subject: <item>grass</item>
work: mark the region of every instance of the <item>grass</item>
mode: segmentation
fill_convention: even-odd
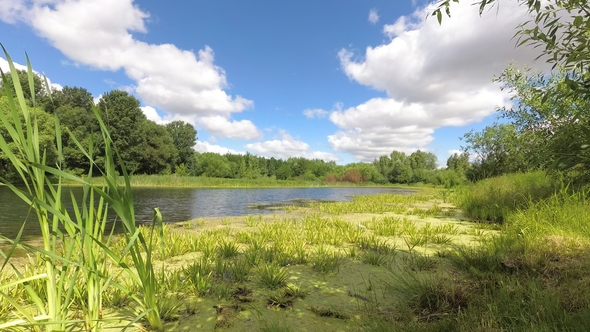
[[[499,177],[484,180],[477,183],[468,188],[458,191],[454,200],[457,206],[459,206],[468,217],[478,220],[482,220],[503,223],[509,214],[520,209],[527,208],[531,202],[537,202],[549,197],[555,192],[558,187],[558,183],[553,179],[542,172],[535,172],[533,173],[524,173],[504,175]]]
[[[280,266],[274,264],[270,264],[266,263],[259,267],[258,272],[258,279],[261,285],[268,288],[272,289],[280,287],[286,285],[287,270]]]

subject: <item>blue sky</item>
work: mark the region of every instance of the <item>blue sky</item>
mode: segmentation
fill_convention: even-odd
[[[531,50],[514,47],[514,27],[524,20],[525,14],[515,1],[503,2],[501,8],[480,16],[469,0],[452,5],[453,16],[440,27],[434,18],[424,20],[430,8],[428,2],[404,0],[245,1],[67,0],[0,0],[0,40],[17,63],[25,63],[24,50],[30,55],[35,70],[44,74],[58,86],[82,86],[96,96],[113,89],[124,89],[138,97],[148,118],[160,123],[181,119],[191,123],[198,129],[197,151],[244,152],[281,158],[297,156],[335,160],[339,163],[366,161],[395,150],[410,152],[420,149],[435,152],[441,164],[462,144],[458,138],[471,129],[479,130],[495,121],[494,108],[509,104],[508,94],[490,80],[512,61],[520,65],[530,64],[535,55]]]

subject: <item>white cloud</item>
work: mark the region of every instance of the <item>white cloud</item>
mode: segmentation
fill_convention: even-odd
[[[280,139],[271,140],[249,144],[244,146],[255,154],[269,157],[273,157],[283,159],[287,159],[290,157],[303,157],[309,159],[321,159],[327,161],[337,161],[338,157],[331,153],[319,151],[312,151],[308,144],[294,138],[283,130],[279,131]]]
[[[130,0],[89,0],[83,1],[61,0],[26,1],[0,0],[0,19],[10,23],[21,21],[31,25],[38,34],[43,37],[74,62],[103,70],[117,71],[122,69],[134,82],[133,88],[143,102],[164,111],[173,117],[222,117],[228,123],[245,125],[244,121],[231,121],[231,114],[240,112],[252,106],[253,102],[239,96],[234,97],[226,93],[227,84],[224,70],[215,65],[213,50],[207,46],[196,54],[191,51],[182,50],[171,44],[149,44],[134,38],[133,33],[147,33],[145,22],[150,17]],[[214,135],[222,136],[227,131],[214,132]],[[255,127],[248,121],[247,127]]]
[[[342,68],[349,78],[359,83],[387,93],[387,98],[374,98],[355,107],[331,112],[329,119],[341,129],[327,138],[335,151],[349,152],[357,159],[367,161],[395,150],[410,152],[416,149],[424,149],[433,139],[432,135],[435,129],[445,126],[461,126],[481,119],[493,113],[495,108],[508,104],[507,94],[491,81],[493,76],[499,74],[513,60],[519,63],[531,63],[536,55],[534,50],[515,47],[515,41],[511,39],[518,24],[526,20],[526,9],[517,2],[503,2],[498,13],[485,13],[481,17],[469,1],[451,4],[452,18],[446,18],[440,26],[435,18],[424,19],[431,8],[419,8],[411,16],[401,17],[392,24],[384,26],[383,33],[391,39],[375,47],[367,47],[363,58],[356,58],[352,52],[345,49],[338,52]]]
[[[447,152],[449,156],[451,156],[455,154],[460,155],[464,152],[463,151],[456,149],[451,149],[453,150],[448,150]]]
[[[201,117],[197,119],[197,123],[210,132],[223,137],[244,140],[260,139],[263,135],[250,120],[230,121],[226,118],[222,116],[208,116],[206,117]]]
[[[373,9],[370,10],[369,14],[368,19],[371,24],[376,24],[379,20],[379,16],[377,10],[373,8]]]
[[[156,109],[150,106],[143,106],[145,107],[140,107],[140,108],[145,115],[146,115],[147,119],[152,121],[158,124],[166,124],[172,121],[170,121],[163,118],[157,113]],[[95,105],[99,102],[95,101]]]
[[[99,102],[102,97],[102,94],[97,95],[99,96],[93,97],[93,99],[94,105],[98,105]],[[143,112],[143,109],[142,110]],[[145,111],[144,112],[145,114]]]
[[[322,109],[307,109],[303,111],[303,113],[306,117],[310,119],[315,118],[324,118],[328,113],[329,112]]]
[[[209,142],[205,142],[197,141],[196,145],[194,146],[194,150],[198,152],[204,153],[205,152],[211,152],[221,154],[228,154],[226,153],[235,154],[245,154],[245,152],[241,152],[231,149],[227,148],[217,145],[210,144]]]

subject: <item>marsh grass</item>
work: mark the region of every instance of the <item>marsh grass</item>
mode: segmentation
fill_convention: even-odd
[[[111,145],[111,138],[96,106],[92,110],[100,126],[100,136],[104,151],[103,167],[94,164],[93,143],[84,148],[71,132],[70,137],[91,166],[87,175],[81,178],[62,171],[60,162],[53,167],[46,164],[46,153],[39,145],[40,140],[37,120],[33,109],[36,105],[32,67],[27,57],[27,71],[30,94],[32,98],[30,105],[25,98],[16,69],[9,55],[2,45],[9,66],[15,94],[9,84],[2,84],[8,104],[8,113],[0,110],[0,122],[9,135],[9,141],[0,135],[0,149],[19,176],[24,188],[19,188],[2,177],[0,181],[29,206],[36,215],[42,235],[42,247],[31,246],[20,241],[24,225],[15,240],[4,239],[13,246],[6,255],[2,252],[4,260],[0,272],[10,265],[17,276],[17,281],[0,286],[0,295],[14,307],[17,319],[0,324],[0,330],[25,326],[52,331],[70,329],[81,324],[87,331],[99,331],[102,327],[103,291],[110,287],[123,288],[106,273],[109,263],[117,265],[131,278],[143,286],[141,297],[133,297],[144,311],[130,320],[132,324],[144,316],[153,329],[163,329],[156,300],[157,282],[151,256],[154,234],[162,238],[161,216],[156,208],[149,237],[145,237],[136,228],[132,195],[127,172],[116,151]],[[44,265],[43,271],[33,276],[25,277],[9,260],[17,247],[43,256]],[[109,249],[112,239],[112,231],[106,227],[107,209],[113,209],[125,230],[123,234],[126,244],[123,252],[114,252]],[[63,181],[74,182],[83,186],[83,199],[70,195],[73,211],[65,210],[62,200]],[[18,300],[7,295],[4,291],[16,285],[22,285],[26,291],[32,305],[21,305]],[[58,159],[63,161],[62,130],[56,118],[55,135]],[[98,186],[89,183],[94,173],[100,173],[105,184]],[[122,172],[123,185],[118,185],[115,181],[117,166]],[[133,269],[123,263],[128,255],[133,263]],[[8,82],[6,74],[1,72],[2,82]],[[31,282],[40,283],[36,290],[31,286]],[[51,91],[45,79],[45,89]]]
[[[455,203],[460,207],[467,216],[475,219],[492,221],[501,223],[505,221],[509,214],[520,209],[525,209],[529,206],[531,202],[537,202],[549,197],[559,188],[555,180],[546,175],[542,172],[536,172],[532,173],[526,173],[510,174],[494,178],[487,179],[476,183],[469,187],[458,190],[457,194],[454,199]]]
[[[319,245],[311,254],[310,257],[310,261],[312,265],[313,270],[325,274],[330,273],[338,271],[342,263],[342,258],[339,253],[336,252],[323,245]]]
[[[267,288],[273,289],[281,287],[285,285],[287,278],[287,269],[283,267],[274,264],[270,264],[262,264],[258,269],[258,279],[261,285]]]

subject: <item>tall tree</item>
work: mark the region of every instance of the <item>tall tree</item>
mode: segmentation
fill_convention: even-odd
[[[170,135],[178,153],[178,159],[175,161],[176,165],[184,164],[189,173],[192,173],[192,169],[195,167],[194,148],[197,138],[197,130],[191,124],[181,121],[174,121],[165,125],[166,129]]]
[[[134,173],[138,170],[143,159],[143,155],[141,148],[146,140],[144,126],[145,122],[148,121],[141,109],[139,100],[125,91],[118,90],[114,90],[103,94],[98,104],[104,122],[110,133],[114,147],[118,150],[121,157],[130,172]]]
[[[45,102],[44,108],[46,112],[53,113],[59,107],[67,105],[73,107],[81,108],[85,110],[90,114],[92,114],[91,110],[94,103],[92,94],[84,88],[78,87],[72,87],[66,86],[59,90],[51,91],[51,98]]]
[[[170,169],[174,162],[178,157],[178,153],[177,149],[173,143],[173,140],[166,127],[159,125],[152,121],[148,120],[142,123],[142,129],[145,140],[140,148],[141,154],[141,158],[137,172],[144,174],[157,174]]]

